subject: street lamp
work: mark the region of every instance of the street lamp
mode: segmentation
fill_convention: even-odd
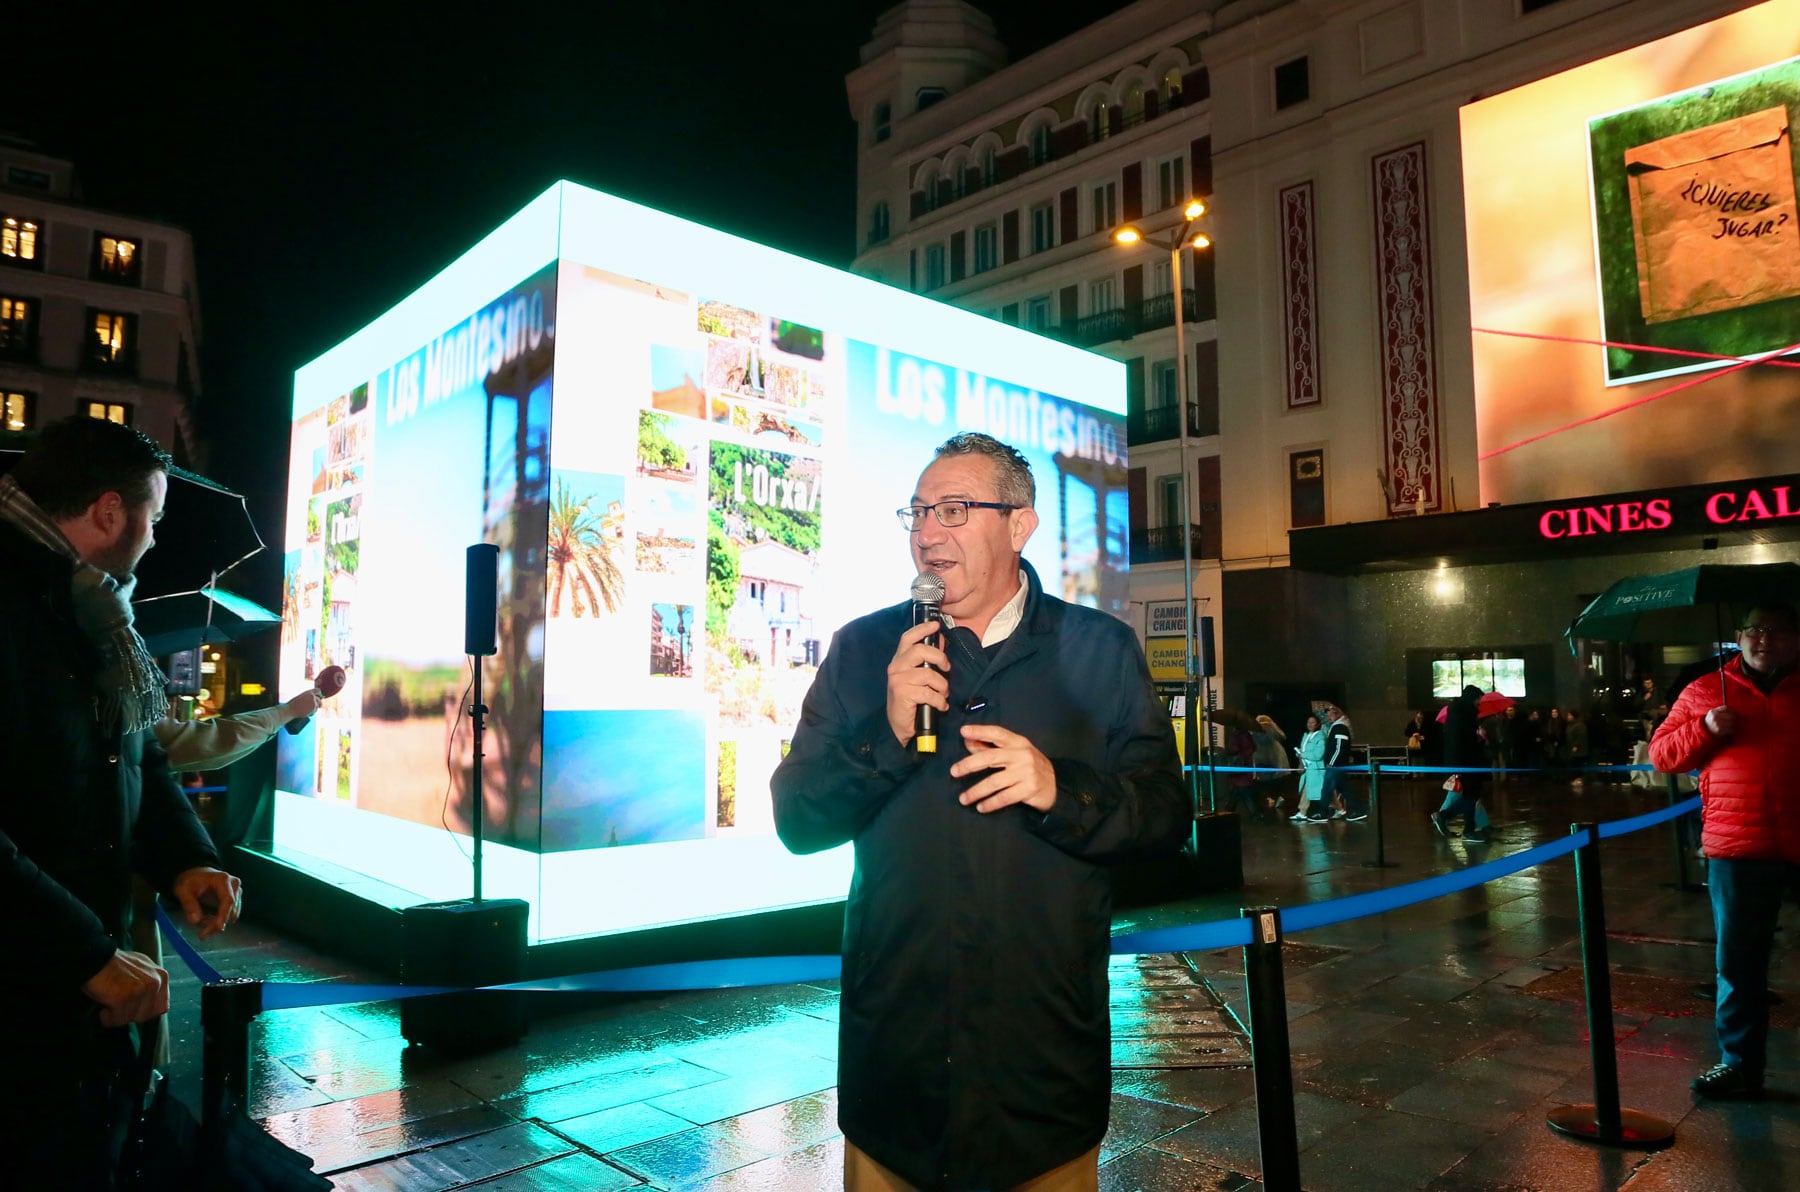
[[[1206,212],[1206,205],[1198,199],[1188,201],[1182,212],[1183,223],[1161,236],[1150,236],[1132,224],[1123,225],[1114,232],[1114,241],[1123,246],[1147,245],[1169,252],[1176,348],[1177,416],[1181,461],[1179,493],[1182,505],[1181,531],[1184,569],[1184,699],[1190,724],[1197,723],[1195,638],[1193,553],[1191,532],[1190,461],[1188,454],[1187,379],[1181,264],[1183,250],[1210,246],[1210,238],[1196,230],[1196,225]],[[1196,763],[1189,763],[1190,793],[1196,807],[1198,803],[1198,769]],[[1209,767],[1208,801],[1216,812],[1216,792]],[[1211,745],[1211,728],[1208,724],[1206,744]]]

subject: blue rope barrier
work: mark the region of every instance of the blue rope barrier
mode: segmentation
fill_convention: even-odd
[[[1502,767],[1430,766],[1383,762],[1377,764],[1382,775],[1403,774],[1548,774],[1556,776],[1578,773],[1629,772],[1660,773],[1654,765],[1646,763],[1627,763],[1550,767]],[[1292,767],[1282,768],[1243,766],[1201,763],[1184,765],[1184,771],[1276,775],[1308,772],[1309,768]],[[1366,764],[1317,767],[1317,771],[1367,775],[1370,767]]]
[[[1394,910],[1446,894],[1477,886],[1570,853],[1588,840],[1585,832],[1533,847],[1524,851],[1473,866],[1459,872],[1437,875],[1400,886],[1282,910],[1281,921],[1285,935]]]
[[[543,980],[477,987],[381,984],[264,982],[262,1003],[265,1010],[305,1008],[476,991],[636,993],[686,991],[799,983],[835,979],[841,975],[841,958],[832,954],[716,960],[631,967]],[[1282,932],[1290,934],[1384,913],[1480,885],[1571,853],[1589,842],[1585,831],[1451,873],[1438,875],[1391,888],[1282,909]],[[1214,950],[1251,944],[1252,926],[1248,919],[1236,918],[1124,934],[1113,938],[1110,949],[1112,955]],[[1628,834],[1693,812],[1702,802],[1697,797],[1639,816],[1598,825],[1601,839]],[[224,979],[181,934],[162,905],[155,911],[163,933],[194,975],[206,984]]]
[[[155,907],[156,918],[162,933],[193,974],[203,983],[210,984],[223,980],[221,974],[206,961],[181,933],[160,902]]]
[[[1659,810],[1623,820],[1611,821],[1598,825],[1598,833],[1601,839],[1607,839],[1626,834],[1680,817],[1700,808],[1701,800],[1698,795],[1684,801]]]

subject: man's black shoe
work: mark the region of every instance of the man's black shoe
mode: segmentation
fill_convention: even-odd
[[[1763,1095],[1763,1083],[1760,1077],[1750,1077],[1739,1069],[1720,1063],[1693,1080],[1690,1086],[1693,1092],[1702,1098],[1710,1100],[1760,1100]]]

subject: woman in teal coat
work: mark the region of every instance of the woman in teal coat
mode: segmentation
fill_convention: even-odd
[[[1318,715],[1308,715],[1305,724],[1305,732],[1297,752],[1302,769],[1299,788],[1299,805],[1292,820],[1305,820],[1310,815],[1322,818],[1325,814],[1322,799],[1325,775],[1324,763],[1327,737]]]

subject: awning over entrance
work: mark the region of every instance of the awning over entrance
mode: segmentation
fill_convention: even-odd
[[[1290,566],[1299,570],[1342,575],[1427,568],[1443,563],[1455,566],[1764,543],[1800,543],[1800,474],[1509,506],[1289,531]]]

